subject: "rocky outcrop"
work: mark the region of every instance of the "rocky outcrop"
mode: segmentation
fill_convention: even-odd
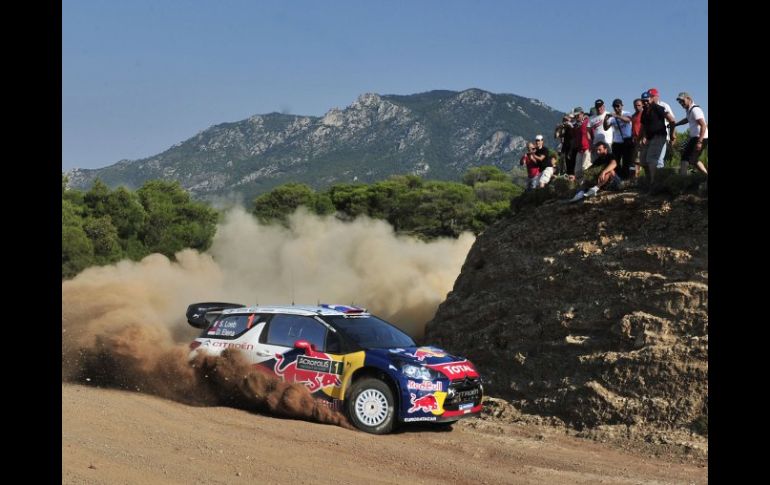
[[[487,391],[493,395],[506,398],[523,412],[554,416],[577,428],[616,424],[635,425],[650,424],[661,427],[691,427],[708,420],[708,200],[690,194],[670,200],[627,192],[603,194],[578,206],[551,201],[539,207],[524,206],[511,218],[499,222],[478,237],[450,294],[427,327],[425,339],[455,353],[467,354],[488,380]]]

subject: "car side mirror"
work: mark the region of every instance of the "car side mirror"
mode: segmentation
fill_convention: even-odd
[[[306,351],[315,351],[316,349],[315,345],[305,340],[297,340],[294,344],[294,348],[297,349],[303,349]]]

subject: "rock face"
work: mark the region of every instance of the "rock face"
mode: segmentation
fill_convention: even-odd
[[[481,165],[495,165],[507,171],[516,165],[527,140],[542,132],[549,139],[562,114],[539,101],[511,94],[495,94],[477,89],[469,89],[461,92],[437,91],[404,96],[365,93],[345,109],[332,108],[322,117],[300,116],[275,113],[253,116],[245,120],[213,126],[155,156],[138,160],[124,160],[102,169],[75,169],[67,173],[70,187],[87,189],[97,177],[110,186],[124,185],[132,189],[151,179],[176,180],[198,198],[213,198],[237,193],[248,201],[255,196],[285,182],[304,182],[318,189],[340,182],[374,182],[395,174],[414,174],[436,179],[459,179],[468,168]]]
[[[486,387],[490,394],[511,400],[523,412],[554,416],[577,428],[619,424],[665,427],[700,427],[708,418],[708,215],[707,200],[691,195],[666,200],[628,192],[605,194],[579,205],[565,205],[551,201],[539,207],[524,207],[507,220],[500,221],[478,237],[451,292],[427,327],[425,340],[472,359],[489,382]]]

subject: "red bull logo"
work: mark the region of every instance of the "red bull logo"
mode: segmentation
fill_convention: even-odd
[[[276,353],[276,363],[273,370],[283,381],[291,383],[301,383],[307,387],[311,393],[328,386],[341,386],[340,376],[342,369],[342,362],[333,360],[326,354],[308,349],[306,355],[297,355],[295,360],[287,361],[285,355]]]
[[[426,357],[445,357],[447,354],[444,352],[432,349],[428,347],[422,347],[416,349],[414,353],[405,353],[405,355],[413,357],[419,361],[423,361]]]
[[[471,363],[467,361],[462,361],[460,362],[453,362],[441,364],[428,365],[429,368],[441,372],[452,380],[467,377],[474,378],[479,376],[479,375]]]
[[[426,412],[430,412],[438,409],[438,402],[436,398],[433,394],[426,395],[419,398],[418,399],[414,393],[410,393],[410,402],[413,406],[407,410],[407,413],[413,413],[419,411]]]

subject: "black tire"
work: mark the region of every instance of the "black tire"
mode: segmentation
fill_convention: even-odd
[[[395,419],[395,405],[392,391],[386,383],[376,378],[361,378],[353,383],[347,405],[348,414],[353,426],[365,432],[375,434],[387,434],[393,430]]]

